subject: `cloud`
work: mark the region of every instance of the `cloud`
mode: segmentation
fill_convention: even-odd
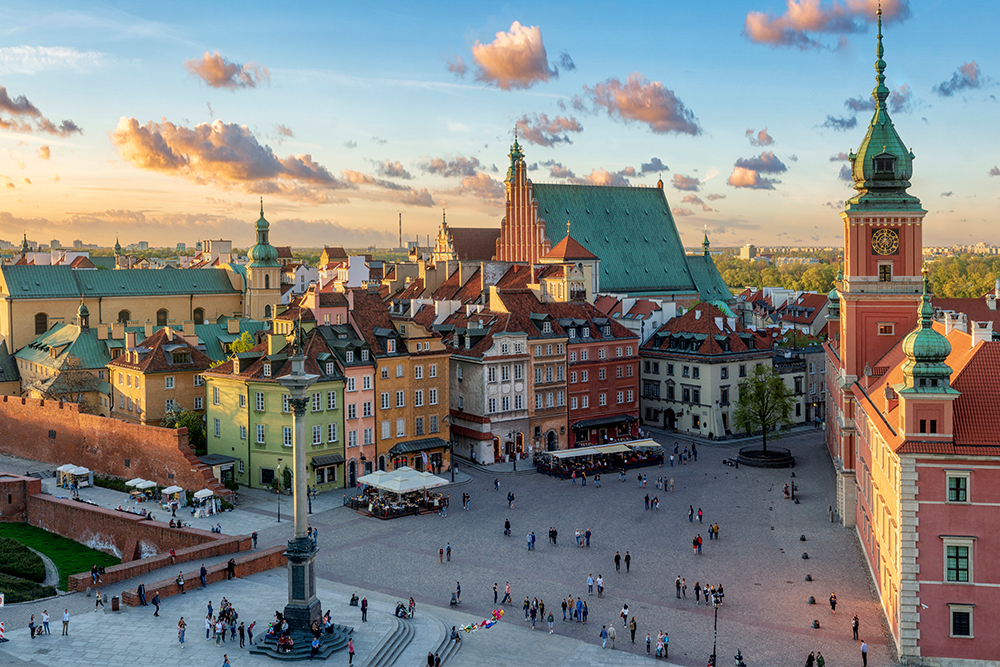
[[[22,183],[27,185],[31,185],[32,184],[31,180],[27,177],[22,175],[21,179]]]
[[[576,177],[574,173],[571,169],[567,168],[560,164],[556,163],[550,167],[550,171],[549,174],[551,178],[564,178],[575,179]]]
[[[799,159],[797,155],[793,154],[789,155],[787,159],[790,161],[794,162],[798,162]]]
[[[67,47],[14,46],[0,48],[0,74],[24,74],[33,75],[43,71],[56,70],[68,70],[85,71],[109,62],[107,54],[91,51],[83,52]]]
[[[654,133],[672,133],[697,135],[702,132],[694,115],[672,91],[666,88],[658,81],[650,82],[640,73],[632,73],[624,83],[616,78],[610,78],[591,87],[584,86],[585,95],[591,100],[595,111],[598,107],[605,109],[609,117],[616,118],[624,123],[639,122],[647,124]],[[582,100],[574,100],[574,107],[584,104]]]
[[[773,152],[762,152],[759,156],[751,158],[739,158],[735,164],[736,167],[753,170],[758,172],[769,173],[781,173],[787,171],[787,167],[775,156]]]
[[[290,138],[294,138],[294,133],[291,129],[281,123],[276,126],[276,131],[280,137]]]
[[[943,197],[953,197],[954,195],[954,193],[952,191],[942,192],[941,195]]]
[[[701,198],[694,194],[691,194],[686,196],[682,199],[682,203],[686,203],[701,207],[704,211],[709,212],[714,210],[701,199]]]
[[[217,51],[213,54],[206,51],[201,59],[191,59],[185,61],[184,66],[191,74],[199,77],[208,85],[214,88],[223,88],[233,90],[248,88],[254,88],[270,81],[270,74],[269,69],[254,62],[243,64],[228,60]]]
[[[526,114],[515,123],[520,137],[531,143],[542,146],[550,146],[560,143],[573,143],[567,133],[579,133],[583,131],[583,127],[575,117],[556,116],[551,119],[545,114],[534,114],[530,116]]]
[[[841,35],[865,32],[870,24],[876,23],[878,0],[833,0],[827,5],[818,0],[787,0],[787,12],[779,16],[764,12],[752,11],[747,14],[743,33],[750,41],[774,47],[791,46],[803,50],[810,49],[827,48],[822,41],[810,35]],[[883,18],[886,23],[902,22],[910,18],[909,0],[885,0],[882,4]]]
[[[479,68],[475,75],[477,79],[505,90],[530,88],[534,84],[558,77],[558,69],[549,65],[540,29],[536,26],[522,26],[519,22],[513,21],[509,32],[498,32],[493,42],[489,44],[482,44],[477,40],[472,49],[473,58]]]
[[[566,71],[573,71],[577,69],[576,65],[568,53],[564,51],[561,53],[559,61],[559,67]]]
[[[343,143],[344,148],[352,149],[357,147],[357,142],[353,140],[348,140]]]
[[[660,158],[656,157],[652,157],[648,163],[641,163],[640,172],[642,174],[653,172],[669,171],[669,167],[662,162]]]
[[[478,173],[462,178],[461,184],[452,191],[456,194],[463,195],[472,195],[492,204],[499,204],[504,202],[506,197],[504,185],[483,172]]]
[[[672,184],[675,189],[682,191],[699,191],[701,183],[699,179],[694,177],[685,176],[678,173],[673,175]]]
[[[482,165],[476,156],[468,158],[460,156],[449,161],[439,158],[430,158],[423,161],[419,166],[423,171],[445,177],[453,177],[457,176],[468,177],[474,176],[479,172]]]
[[[37,150],[37,154],[39,158],[45,160],[49,160],[51,156],[50,149],[48,145],[43,145]]]
[[[714,201],[726,198],[726,194],[707,194],[706,197],[709,201]]]
[[[850,165],[843,165],[840,170],[838,175],[839,179],[849,183],[853,183],[853,179],[852,170]]]
[[[71,120],[64,120],[58,125],[43,116],[40,110],[23,95],[14,98],[10,97],[6,88],[0,85],[0,128],[14,132],[25,133],[42,133],[66,137],[75,134],[82,134],[82,129]]]
[[[693,211],[689,209],[678,207],[674,207],[672,210],[672,214],[677,217],[684,217],[694,215]]]
[[[461,56],[455,56],[452,60],[448,61],[447,66],[448,71],[453,73],[460,77],[464,77],[467,72],[467,66]]]
[[[912,90],[908,84],[903,84],[894,88],[888,100],[889,104],[889,108],[892,113],[909,113],[913,111],[915,103],[912,94]]]
[[[602,168],[594,169],[593,171],[582,179],[585,182],[592,185],[611,186],[627,186],[631,183],[625,178],[630,168],[617,172],[612,173]],[[634,168],[631,168],[632,175],[634,175]]]
[[[995,166],[988,172],[990,176],[1000,176],[1000,167],[996,166]]]
[[[853,129],[857,126],[857,118],[853,117],[849,118],[838,118],[831,115],[828,115],[826,120],[821,127],[825,127],[840,131],[845,131]]]
[[[848,98],[844,103],[845,107],[854,112],[869,111],[874,111],[876,107],[874,98],[870,97],[860,97]]]
[[[751,129],[747,129],[745,134],[747,138],[752,146],[768,146],[773,144],[774,142],[773,138],[767,133],[767,129],[765,126],[760,132],[755,134],[755,130]]]
[[[325,191],[349,188],[350,184],[336,177],[306,154],[282,158],[275,155],[269,146],[261,146],[248,127],[218,120],[190,128],[167,121],[142,125],[134,118],[122,117],[110,136],[122,158],[137,168],[183,178],[198,184],[212,184],[225,189],[257,194],[271,193],[316,201],[328,201]]]
[[[371,142],[376,144],[377,145],[384,145],[388,143],[388,140],[385,139],[377,136],[373,136],[372,138],[371,136]]]
[[[776,180],[767,178],[760,176],[758,172],[752,169],[735,166],[733,172],[726,182],[730,185],[737,188],[758,189],[764,189],[773,190]]]
[[[830,156],[829,161],[832,162],[845,161],[849,161],[850,158],[848,153],[841,152],[831,157]]]
[[[383,176],[391,178],[398,178],[408,180],[414,177],[407,171],[399,161],[384,160],[380,162],[373,161],[376,172]]]
[[[932,91],[942,97],[950,97],[963,90],[982,88],[985,81],[981,76],[979,67],[975,60],[961,65],[950,79],[934,86]]]
[[[358,186],[370,185],[389,192],[373,196],[369,193],[366,197],[377,200],[383,200],[387,198],[391,201],[402,203],[406,205],[428,207],[436,204],[426,188],[420,190],[407,186],[376,178],[367,173],[350,170],[343,170],[342,175],[345,181]]]

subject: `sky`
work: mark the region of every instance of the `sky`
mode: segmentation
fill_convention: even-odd
[[[222,237],[247,246],[262,198],[274,245],[396,246],[399,213],[405,241],[436,233],[444,209],[452,226],[498,226],[504,211],[503,182],[516,126],[533,181],[653,186],[661,178],[682,239],[694,247],[706,228],[714,245],[842,245],[842,203],[854,193],[844,178],[846,154],[859,146],[872,115],[877,0],[742,0],[644,3],[310,2],[60,2],[7,0],[0,32],[0,238],[107,244],[145,241],[157,246]],[[1000,2],[883,0],[883,33],[891,119],[916,157],[911,189],[927,211],[924,245],[1000,241],[996,214],[1000,197],[1000,50],[995,48]]]

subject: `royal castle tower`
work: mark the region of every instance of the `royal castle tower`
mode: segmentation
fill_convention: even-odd
[[[845,256],[843,277],[837,284],[840,336],[828,346],[828,444],[839,471],[838,509],[845,524],[853,526],[856,498],[854,469],[856,460],[854,413],[851,385],[885,372],[878,362],[902,337],[916,326],[918,309],[922,296],[922,224],[926,214],[918,198],[908,193],[914,155],[902,142],[888,114],[887,102],[890,92],[886,85],[881,13],[879,8],[876,62],[876,86],[872,92],[876,107],[866,134],[857,152],[849,153],[856,196],[848,200],[841,216],[844,222]]]
[[[277,249],[269,243],[269,223],[265,218],[261,201],[260,218],[255,222],[256,242],[249,252],[249,262],[246,266],[247,283],[246,290],[246,316],[256,320],[264,320],[272,318],[275,314],[275,310],[280,301],[280,279],[281,267],[277,259],[278,255]]]

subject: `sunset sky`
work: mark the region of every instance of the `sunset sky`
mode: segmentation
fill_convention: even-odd
[[[706,225],[714,244],[840,245],[842,202],[853,193],[842,178],[845,153],[859,146],[871,116],[876,0],[757,0],[714,2],[433,3],[255,2],[81,3],[7,0],[0,37],[0,237],[111,244],[117,231],[123,244],[144,240],[158,246],[219,237],[249,244],[262,195],[274,244],[396,246],[397,214],[402,211],[405,241],[437,231],[443,207],[455,226],[497,226],[503,213],[503,183],[515,124],[535,182],[654,185],[660,176],[684,242],[695,245]],[[1000,51],[996,47],[1000,2],[885,0],[884,31],[891,118],[916,156],[912,189],[928,211],[925,245],[1000,241],[997,213],[1000,196]]]

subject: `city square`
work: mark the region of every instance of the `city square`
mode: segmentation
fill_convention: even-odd
[[[724,585],[725,599],[719,610],[718,664],[725,665],[739,649],[748,665],[792,664],[819,650],[830,664],[860,664],[860,642],[852,640],[851,619],[858,614],[871,665],[893,665],[879,609],[853,533],[830,520],[829,508],[834,502],[833,471],[817,430],[803,430],[780,441],[797,456],[793,471],[723,466],[737,445],[718,443],[698,444],[699,461],[630,471],[624,484],[617,474],[603,474],[600,488],[589,478],[586,486],[520,469],[516,472],[459,468],[457,485],[444,488],[452,500],[447,516],[423,515],[380,521],[341,507],[336,492],[321,495],[308,522],[319,531],[318,584],[324,611],[332,609],[335,622],[355,627],[356,659],[362,665],[388,628],[393,604],[414,597],[419,622],[426,613],[454,625],[477,623],[499,607],[506,612],[500,624],[465,636],[449,665],[574,664],[584,655],[595,664],[627,664],[645,653],[645,633],[668,632],[670,664],[703,665],[712,650],[714,608],[694,601],[694,583]],[[9,607],[4,611],[12,643],[0,645],[0,652],[42,665],[84,664],[80,655],[118,656],[127,665],[135,637],[142,637],[149,664],[169,664],[177,643],[174,625],[182,613],[189,622],[188,642],[198,655],[220,653],[216,647],[200,648],[205,599],[230,598],[245,622],[258,621],[258,634],[284,599],[286,577],[281,569],[165,599],[159,620],[143,607],[112,615],[91,614],[92,599],[78,593],[62,599]],[[259,532],[259,549],[284,542],[291,534],[288,512],[278,525],[273,497],[218,517],[221,524]],[[28,643],[25,615],[64,603],[74,607],[73,649],[67,651],[55,636]],[[523,597],[539,598],[556,617],[554,636],[540,619],[532,633],[522,611]],[[559,603],[570,594],[588,602],[588,624],[563,622]],[[439,628],[419,628],[402,665],[440,643]],[[346,604],[352,592],[370,598],[372,627],[362,627],[358,610]],[[600,651],[600,626],[617,624],[616,651]],[[625,603],[638,622],[633,646],[619,615]],[[265,664],[230,645],[225,651],[233,664]],[[604,597],[587,594],[587,575],[605,580]],[[502,598],[507,581],[511,585],[512,604],[493,605],[494,581]],[[614,552],[631,554],[630,570],[615,571]],[[592,531],[591,547],[576,547],[574,531]],[[795,481],[799,503],[783,498],[783,485]],[[686,598],[676,599],[674,577],[686,579]],[[659,476],[675,480],[673,493],[655,487]],[[448,607],[457,582],[463,587],[460,606]],[[704,523],[688,520],[688,507],[704,512]],[[719,539],[708,541],[708,523],[719,523]],[[704,537],[702,555],[693,554],[692,537]],[[660,500],[660,509],[645,509],[645,494]],[[557,546],[542,538],[552,526],[558,531]],[[451,561],[440,562],[439,551],[451,544]],[[536,550],[527,551],[527,533],[537,534]],[[458,499],[463,492],[472,495],[467,512]],[[837,614],[830,613],[829,594],[838,596]],[[331,657],[335,664],[347,664],[345,651]],[[654,433],[671,450],[674,439]],[[512,536],[504,536],[504,520],[510,519]],[[507,509],[507,492],[515,494],[513,509]],[[644,489],[636,478],[641,472],[648,478]]]

